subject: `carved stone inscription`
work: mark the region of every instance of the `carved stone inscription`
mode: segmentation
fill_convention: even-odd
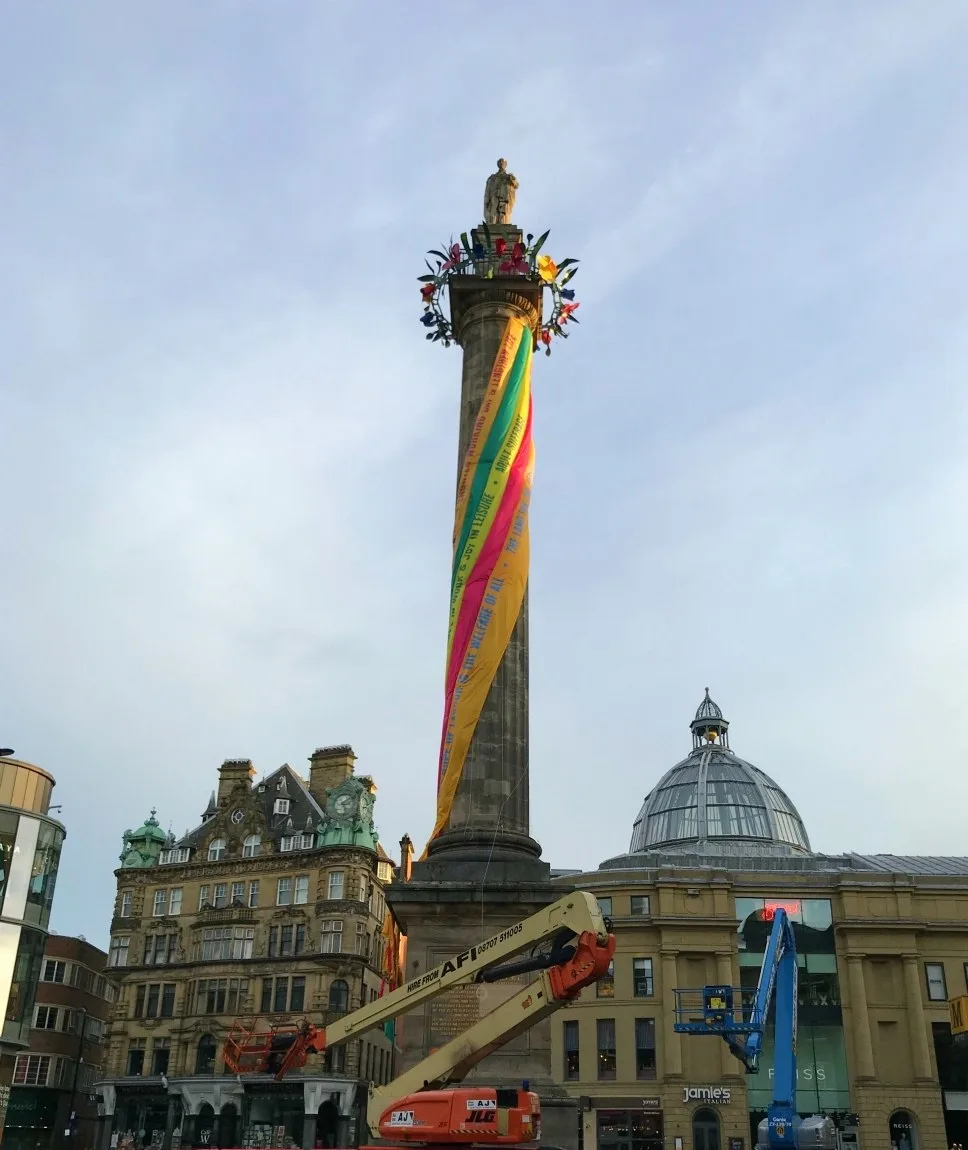
[[[459,986],[435,998],[427,1006],[428,1036],[427,1048],[430,1053],[465,1032],[482,1018],[526,986],[534,976],[517,976],[497,983]],[[501,1048],[509,1053],[520,1053],[528,1050],[528,1037],[526,1032]],[[439,955],[432,954],[430,960],[435,964],[446,960],[451,955],[443,952]]]

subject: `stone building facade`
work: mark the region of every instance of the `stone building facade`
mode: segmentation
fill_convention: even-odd
[[[256,783],[249,760],[226,760],[200,825],[179,839],[162,832],[154,813],[138,830],[125,833],[111,933],[109,969],[119,983],[119,998],[109,1034],[106,1074],[96,1088],[101,1096],[102,1145],[109,1145],[112,1134],[149,1145],[302,1146],[345,1144],[352,1139],[368,1080],[388,1081],[393,1073],[393,1040],[381,1029],[309,1061],[303,1071],[277,1084],[264,1074],[241,1077],[226,1074],[222,1056],[223,1041],[239,1019],[262,1020],[262,1025],[325,1021],[375,999],[385,988],[391,954],[384,890],[394,871],[372,824],[375,786],[370,777],[357,777],[350,746],[320,748],[311,756],[308,781],[286,765]]]
[[[558,887],[592,890],[613,922],[618,941],[612,974],[552,1019],[552,1059],[557,1077],[580,1102],[583,1150],[655,1150],[679,1144],[699,1150],[739,1150],[752,1145],[771,1096],[772,1043],[768,1034],[758,1075],[747,1075],[720,1038],[677,1034],[673,991],[717,983],[754,990],[776,907],[783,906],[793,921],[799,959],[798,1109],[803,1116],[822,1111],[835,1117],[845,1146],[937,1150],[968,1141],[968,1048],[951,1041],[947,1000],[968,992],[968,859],[814,854],[794,804],[771,778],[731,752],[723,714],[707,697],[693,721],[693,752],[653,787],[634,826],[630,851],[587,873],[557,873]]]
[[[32,1015],[28,1049],[17,1056],[3,1139],[6,1150],[51,1150],[62,1145],[65,1132],[69,1130],[73,1150],[91,1150],[96,1143],[98,1117],[93,1091],[94,1082],[101,1077],[107,1031],[117,997],[116,986],[105,975],[107,954],[82,938],[54,935],[47,938]]]

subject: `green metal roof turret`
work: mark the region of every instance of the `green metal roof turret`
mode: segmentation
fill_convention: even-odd
[[[123,868],[145,868],[156,864],[161,851],[167,844],[168,836],[161,828],[156,817],[156,811],[153,807],[149,816],[141,827],[134,831],[128,830],[123,833],[123,844],[120,858]]]

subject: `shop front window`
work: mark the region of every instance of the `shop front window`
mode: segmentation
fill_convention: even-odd
[[[631,1111],[601,1110],[597,1112],[598,1150],[664,1150],[662,1113],[658,1111],[635,1110]]]
[[[889,1121],[889,1135],[891,1150],[919,1150],[915,1118],[911,1112],[904,1110],[898,1110],[891,1115]]]

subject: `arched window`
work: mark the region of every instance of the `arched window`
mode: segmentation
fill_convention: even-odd
[[[217,1051],[216,1042],[214,1036],[210,1034],[205,1034],[200,1039],[197,1046],[196,1065],[195,1074],[210,1074],[214,1072],[214,1067]]]
[[[221,838],[216,838],[210,842],[208,850],[208,861],[218,861],[226,857],[226,841]]]
[[[349,988],[347,982],[341,979],[334,981],[331,985],[329,995],[329,1008],[331,1012],[344,1013],[348,1010],[349,1004]]]
[[[257,834],[250,834],[244,839],[243,846],[243,857],[247,858],[255,857],[261,854],[261,836]]]
[[[693,1130],[693,1145],[696,1150],[720,1150],[720,1131],[719,1118],[715,1111],[709,1108],[701,1108],[694,1113],[692,1122]]]
[[[898,1110],[891,1114],[889,1121],[889,1138],[892,1150],[919,1150],[919,1144],[915,1117],[911,1112],[904,1110]]]

